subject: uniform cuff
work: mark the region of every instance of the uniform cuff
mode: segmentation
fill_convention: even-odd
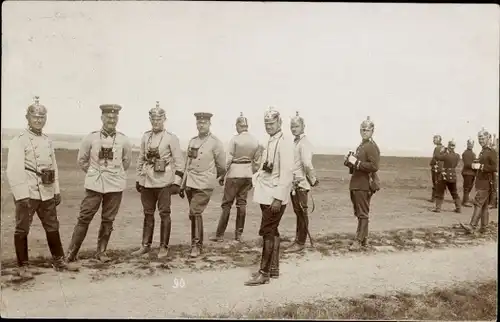
[[[17,201],[22,199],[29,198],[30,194],[29,193],[29,188],[27,185],[21,184],[23,185],[19,185],[11,187],[12,194],[14,195],[14,199]]]
[[[174,180],[173,184],[175,185],[179,185],[180,186],[182,181],[182,177],[181,177],[177,175],[176,174]]]
[[[54,185],[54,193],[56,194],[60,194],[60,186],[58,181],[57,179]]]

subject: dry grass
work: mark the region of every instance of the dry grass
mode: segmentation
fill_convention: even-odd
[[[497,280],[492,280],[476,284],[469,283],[458,285],[452,288],[435,290],[426,294],[416,295],[404,293],[399,293],[389,296],[379,296],[367,295],[363,298],[349,299],[336,299],[298,304],[288,304],[273,308],[268,308],[256,311],[251,311],[246,314],[223,314],[215,316],[202,315],[203,317],[218,318],[261,319],[366,319],[389,320],[403,319],[416,320],[496,320],[497,314]]]
[[[410,158],[382,157],[380,174],[383,189],[372,198],[370,231],[384,231],[396,229],[424,227],[447,226],[470,219],[470,209],[465,209],[463,214],[455,214],[449,196],[443,213],[435,214],[429,211],[432,205],[425,201],[430,196],[430,182],[427,158]],[[310,230],[314,239],[326,234],[352,232],[356,231],[356,221],[352,214],[352,208],[348,192],[348,171],[342,164],[342,156],[317,155],[313,159],[321,184],[313,193],[316,208],[310,219]],[[56,150],[60,173],[60,180],[63,202],[58,208],[61,235],[65,248],[69,244],[73,228],[76,223],[81,201],[84,195],[84,173],[76,167],[76,151],[68,150]],[[142,234],[143,215],[139,195],[135,190],[135,157],[129,173],[128,188],[125,190],[121,208],[114,225],[114,229],[109,246],[110,250],[128,250],[139,247]],[[13,236],[14,226],[14,207],[6,179],[2,174],[1,198],[2,202],[2,259],[14,258]],[[172,215],[173,225],[171,237],[171,245],[190,245],[190,223],[187,213],[187,201],[175,196],[172,201]],[[215,231],[220,213],[220,201],[222,197],[222,187],[217,187],[204,214],[205,239],[209,245],[208,237]],[[45,233],[37,217],[33,222],[29,237],[30,256],[34,258],[48,255]],[[257,238],[261,215],[257,205],[251,201],[252,195],[250,194],[244,238],[250,240]],[[293,239],[295,233],[296,218],[289,206],[280,225],[280,232],[283,238]],[[100,217],[99,212],[91,224],[87,237],[82,246],[83,253],[95,250]],[[231,238],[234,227],[234,210],[226,232],[226,238]],[[2,152],[2,170],[5,170],[6,152],[5,148]],[[157,246],[159,229],[157,222],[154,243]],[[497,214],[492,214],[491,219],[496,220]]]

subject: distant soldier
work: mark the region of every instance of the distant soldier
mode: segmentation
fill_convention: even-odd
[[[467,142],[467,149],[463,152],[462,156],[463,166],[462,174],[463,180],[463,195],[462,206],[467,207],[473,207],[469,200],[469,195],[472,190],[474,182],[475,174],[475,170],[472,169],[472,164],[476,157],[475,153],[473,152],[474,142],[471,138]]]
[[[189,217],[191,221],[191,257],[197,257],[201,254],[203,247],[203,236],[204,232],[202,214],[207,206],[217,183],[217,179],[225,175],[225,165],[226,158],[222,142],[210,132],[210,129],[212,113],[195,113],[198,135],[192,138],[189,143],[187,153],[186,169],[184,175],[180,195],[184,197],[184,190],[189,203]]]
[[[235,240],[240,241],[244,228],[245,223],[247,199],[248,193],[252,187],[252,176],[258,169],[261,150],[257,139],[248,132],[248,119],[241,114],[236,121],[236,130],[238,134],[231,138],[228,149],[228,157],[226,163],[226,175],[219,178],[219,184],[224,186],[224,192],[221,205],[222,211],[217,228],[216,235],[212,240],[215,241],[222,241],[225,231],[227,227],[231,208],[236,198],[237,218],[236,216]]]
[[[131,164],[132,148],[130,140],[122,133],[115,130],[119,119],[119,111],[123,108],[116,104],[105,104],[100,106],[102,113],[101,119],[103,125],[101,130],[92,132],[83,139],[78,154],[77,160],[80,167],[86,174],[84,184],[85,196],[81,203],[80,211],[68,251],[68,261],[76,260],[79,250],[86,236],[90,223],[102,204],[101,224],[98,234],[96,258],[103,262],[110,261],[105,252],[113,229],[113,223],[120,207],[123,191],[126,187],[127,177],[127,170]]]
[[[296,215],[296,234],[294,242],[285,252],[296,252],[304,249],[309,225],[308,210],[308,196],[310,189],[319,183],[312,162],[313,153],[311,144],[304,133],[305,127],[304,119],[297,112],[295,117],[291,121],[290,127],[291,131],[294,136],[294,158],[293,175],[296,182],[293,190],[290,195],[294,212]]]
[[[445,190],[448,189],[455,203],[455,212],[460,214],[461,210],[460,198],[458,194],[456,181],[457,179],[456,168],[461,157],[454,151],[456,144],[452,139],[448,144],[447,148],[442,147],[439,153],[435,156],[436,160],[444,162],[441,174],[437,179],[436,203],[435,208],[431,211],[438,213],[440,212],[444,198]]]
[[[489,214],[488,209],[489,201],[493,192],[494,185],[493,184],[494,177],[497,171],[498,160],[498,156],[494,150],[490,147],[490,135],[484,128],[478,132],[478,141],[482,148],[478,158],[472,165],[472,169],[477,170],[477,173],[475,181],[475,187],[476,193],[474,201],[474,210],[469,225],[462,224],[462,226],[467,232],[471,233],[475,232],[480,219],[481,224],[480,228],[480,232],[484,232],[487,227],[489,219]]]
[[[438,161],[436,157],[440,152],[443,146],[441,142],[442,142],[442,137],[439,135],[434,135],[433,140],[435,147],[433,151],[433,155],[430,162],[431,169],[432,187],[432,195],[430,200],[428,201],[433,202],[435,202],[436,198],[436,193],[437,189],[438,179],[442,169],[442,162]]]
[[[47,119],[47,108],[39,103],[39,97],[35,97],[35,103],[28,107],[26,117],[28,124],[28,128],[12,139],[9,146],[6,173],[15,203],[15,224],[14,243],[18,267],[18,275],[25,279],[32,279],[33,275],[29,268],[28,245],[28,235],[35,211],[36,212],[46,233],[47,242],[53,259],[53,265],[56,270],[78,270],[78,268],[68,264],[65,258],[59,231],[59,224],[56,207],[61,203],[57,162],[52,142],[42,131]]]
[[[355,240],[349,249],[355,251],[367,245],[370,203],[372,195],[379,189],[378,177],[376,173],[379,169],[380,155],[380,151],[376,143],[372,138],[374,131],[374,124],[368,116],[367,119],[361,123],[360,130],[362,141],[358,147],[355,154],[349,153],[345,158],[345,165],[349,168],[351,176],[350,185],[350,196],[354,210],[354,214],[358,220],[357,230]]]
[[[142,242],[140,249],[132,253],[133,256],[143,255],[150,252],[154,233],[155,221],[154,215],[157,205],[161,221],[160,232],[160,247],[158,255],[159,260],[168,256],[168,248],[171,231],[171,195],[179,194],[184,168],[184,162],[179,140],[177,136],[165,130],[164,124],[166,120],[165,110],[160,107],[158,101],[156,107],[149,110],[149,118],[152,126],[151,130],[145,132],[141,140],[140,150],[136,168],[137,174],[136,189],[141,195],[141,202],[143,207],[144,215]]]
[[[493,185],[493,191],[492,196],[490,199],[490,203],[489,208],[492,209],[496,209],[498,206],[498,172],[496,172],[494,176]],[[499,150],[499,142],[497,137],[496,139],[496,135],[493,135],[492,146],[491,144],[493,151],[494,149],[494,153],[498,156]]]
[[[253,200],[260,205],[262,213],[259,235],[263,237],[263,247],[260,267],[259,271],[252,274],[252,278],[244,285],[253,286],[269,283],[270,277],[279,277],[279,259],[280,237],[278,229],[280,222],[289,201],[289,195],[292,187],[293,175],[293,145],[284,135],[282,131],[282,120],[279,112],[270,108],[264,117],[266,131],[270,136],[266,147],[262,155],[263,162],[258,171],[254,174],[253,179],[254,191]]]

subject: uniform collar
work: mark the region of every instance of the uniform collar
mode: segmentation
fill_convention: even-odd
[[[165,129],[163,128],[159,130],[154,131],[156,130],[151,129],[151,131],[153,134],[157,134],[165,131]]]
[[[101,128],[101,132],[105,138],[109,136],[114,137],[116,134],[116,130],[112,132],[109,132],[103,128],[102,130]]]
[[[36,136],[42,136],[42,131],[38,131],[31,129],[33,128],[28,128],[28,130],[27,128],[28,132]]]
[[[280,137],[282,134],[282,130],[279,130],[278,132],[271,136],[270,135],[270,140],[273,140]]]
[[[302,139],[305,135],[305,133],[302,133],[302,134],[295,136],[294,141],[296,143]]]
[[[199,133],[197,137],[201,139],[204,139],[210,136],[211,134],[211,132],[209,132],[205,135],[200,135]]]

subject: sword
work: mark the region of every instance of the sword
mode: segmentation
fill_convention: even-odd
[[[308,237],[310,241],[311,246],[314,247],[313,239],[312,238],[310,232],[308,228],[308,224],[305,220],[304,216],[303,215],[303,208],[301,202],[300,204],[300,200],[298,200],[298,204],[302,211],[299,217],[300,217],[305,227],[307,234]],[[296,191],[298,190],[299,186],[298,187],[299,182],[300,181],[296,180],[296,176],[297,175],[293,174],[293,185],[292,196],[294,196],[298,193]]]
[[[184,171],[180,187],[179,195],[183,200],[185,196],[184,192],[186,188],[187,178],[187,174],[188,168],[191,163],[192,159],[186,154],[186,160],[185,164]]]

